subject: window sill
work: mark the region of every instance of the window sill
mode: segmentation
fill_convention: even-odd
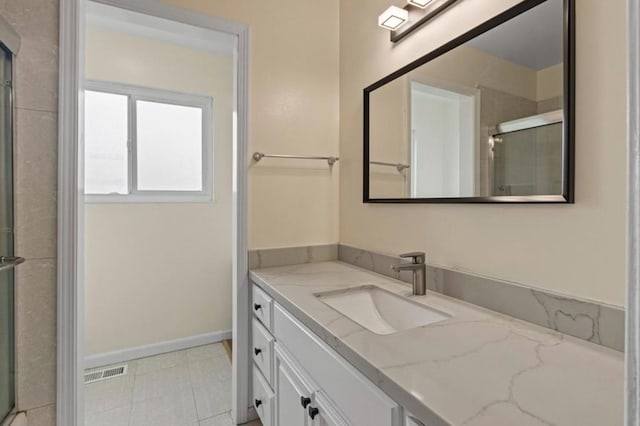
[[[96,195],[84,195],[84,202],[87,204],[161,204],[168,203],[179,204],[188,203],[211,204],[215,202],[215,197],[211,194],[207,194],[199,193],[197,194],[148,194],[118,195],[114,194]]]

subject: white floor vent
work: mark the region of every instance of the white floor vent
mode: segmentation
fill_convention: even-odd
[[[118,377],[126,375],[128,370],[128,365],[122,365],[118,366],[112,367],[86,372],[85,371],[84,378],[84,383],[87,384],[109,379]]]

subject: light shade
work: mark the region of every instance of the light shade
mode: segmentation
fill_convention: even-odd
[[[417,7],[424,8],[430,3],[431,3],[432,0],[407,0],[407,3]]]
[[[380,26],[390,30],[394,30],[398,28],[405,23],[408,19],[408,11],[404,9],[395,6],[391,6],[384,12],[380,15],[378,21]]]

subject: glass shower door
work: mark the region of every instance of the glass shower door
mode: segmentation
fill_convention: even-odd
[[[12,55],[0,45],[0,422],[11,413],[14,407],[15,396],[14,391],[14,342],[14,266],[22,260],[14,258],[13,241],[13,153],[12,104],[11,93]]]
[[[563,168],[563,125],[562,122],[493,135],[493,196],[516,196],[562,194]]]

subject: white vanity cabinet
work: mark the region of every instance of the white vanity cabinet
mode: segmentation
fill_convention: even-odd
[[[306,374],[287,353],[285,349],[276,344],[275,349],[275,370],[276,374],[274,382],[275,400],[275,424],[282,426],[349,426],[332,402]]]
[[[252,288],[252,308],[254,315],[266,328],[266,329],[271,330],[271,322],[273,303],[273,299],[257,286],[253,285]]]
[[[273,413],[275,396],[269,384],[265,380],[263,375],[258,369],[254,367],[253,372],[253,405],[264,426],[271,426],[273,423]]]
[[[271,322],[273,302],[272,298],[254,284],[252,288],[252,304],[254,315],[251,321],[252,326],[251,351],[251,356],[253,360],[252,385],[253,406],[261,420],[263,426],[271,426],[275,424],[273,420],[274,416],[275,396],[273,391],[274,339],[271,329]]]
[[[311,407],[317,410],[316,416],[313,421],[312,426],[348,426],[348,424],[341,416],[332,405],[328,398],[324,395],[322,391],[319,391],[314,394],[314,405]]]
[[[254,362],[254,406],[264,426],[404,426],[403,409],[324,342],[309,330],[284,308],[274,301],[263,291],[254,285],[252,291],[255,310],[252,331],[252,354]]]
[[[275,424],[282,426],[348,426],[348,424],[338,412],[337,408],[333,404],[303,371],[287,354],[285,350],[276,344],[275,351],[275,379],[274,383],[275,395]]]
[[[274,357],[275,363],[275,378],[274,382],[275,396],[275,424],[281,426],[311,426],[311,420],[307,411],[310,407],[313,401],[314,393],[312,387],[304,377],[302,372],[294,366],[290,359],[286,356],[280,348],[276,344]]]
[[[405,422],[405,426],[426,426],[426,425],[411,415],[407,415]]]

